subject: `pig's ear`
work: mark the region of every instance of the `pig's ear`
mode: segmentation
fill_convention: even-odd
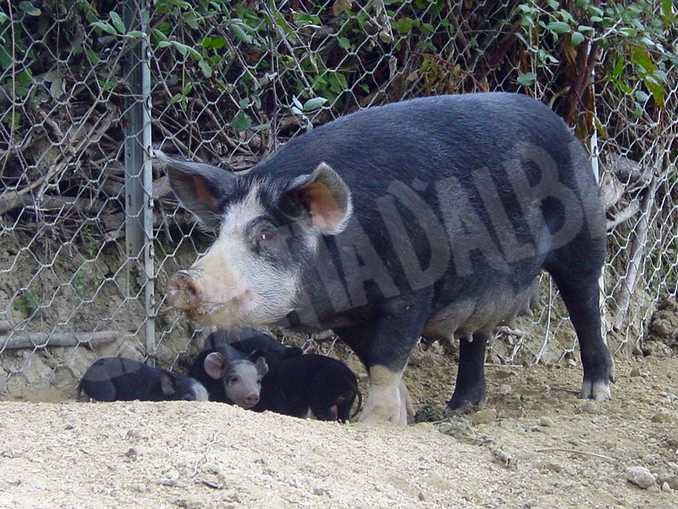
[[[225,196],[236,177],[229,171],[207,164],[182,160],[171,157],[159,150],[155,150],[155,161],[164,168],[168,176],[170,186],[180,201],[182,206],[190,211],[199,219],[201,223],[209,228],[215,228],[219,225],[220,217],[219,202]]]
[[[341,177],[325,162],[319,164],[310,175],[302,175],[292,181],[285,192],[284,199],[289,199],[303,207],[309,216],[313,228],[324,235],[335,235],[341,233],[347,225],[352,213],[352,202],[350,189]]]
[[[265,358],[261,356],[257,358],[255,366],[256,366],[258,374],[263,377],[264,376],[268,373],[269,369],[268,365]]]
[[[163,370],[160,374],[160,384],[162,393],[166,396],[171,396],[175,394],[176,390],[173,377],[168,373]]]
[[[224,377],[225,369],[225,360],[222,354],[218,352],[212,352],[206,356],[203,365],[204,369],[208,376],[216,380],[218,380]]]

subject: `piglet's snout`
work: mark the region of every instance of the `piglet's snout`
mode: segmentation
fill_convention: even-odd
[[[187,271],[179,271],[169,280],[167,288],[167,298],[169,305],[182,310],[196,310],[202,301],[202,292],[194,273]]]
[[[256,405],[259,401],[259,395],[256,393],[252,393],[244,398],[243,402],[246,407],[250,408]]]

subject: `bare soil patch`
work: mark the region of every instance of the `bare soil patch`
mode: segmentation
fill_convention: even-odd
[[[579,400],[573,392],[579,385],[579,367],[488,368],[490,399],[487,410],[473,416],[421,423],[405,428],[333,424],[250,412],[217,403],[46,403],[0,402],[0,507],[48,506],[53,507],[340,507],[675,507],[678,503],[678,491],[662,491],[661,486],[678,482],[678,358],[647,358],[635,363],[620,363],[612,401],[595,404]],[[414,396],[433,415],[448,397],[456,369],[450,358],[419,351],[407,376]],[[626,468],[637,465],[647,467],[659,481],[647,490],[639,488],[626,481]]]

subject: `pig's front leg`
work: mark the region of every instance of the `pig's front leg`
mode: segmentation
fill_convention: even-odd
[[[402,375],[407,363],[410,353],[423,329],[427,314],[427,309],[421,309],[427,304],[398,301],[398,303],[388,303],[379,318],[376,327],[360,330],[355,329],[335,332],[354,350],[366,367],[369,375],[369,385],[367,397],[358,418],[362,422],[386,422],[402,425],[407,425],[406,390],[402,390]]]
[[[402,404],[400,393],[400,385],[403,370],[395,371],[385,366],[379,365],[375,365],[369,368],[369,386],[368,393],[364,407],[356,419],[361,422],[366,422],[381,423],[386,422],[401,425],[407,425],[407,419]]]

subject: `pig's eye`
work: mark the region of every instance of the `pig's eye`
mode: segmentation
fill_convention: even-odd
[[[264,219],[262,220],[257,220],[249,227],[248,236],[249,242],[253,251],[256,253],[270,253],[275,251],[280,237],[280,233],[277,227],[269,220]]]
[[[230,385],[231,384],[234,384],[238,382],[239,381],[239,377],[235,376],[234,377],[230,377],[228,381]]]
[[[276,235],[275,231],[271,229],[261,229],[258,235],[258,241],[261,243],[266,243],[270,242],[275,239]]]

